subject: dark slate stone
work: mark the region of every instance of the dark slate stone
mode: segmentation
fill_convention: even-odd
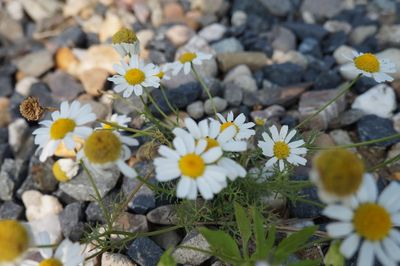
[[[285,86],[293,84],[300,83],[302,79],[304,72],[303,68],[301,66],[291,63],[284,63],[282,64],[274,64],[267,66],[263,68],[264,78],[271,82],[281,86]]]
[[[53,98],[51,96],[50,90],[48,86],[44,83],[40,82],[36,82],[38,83],[33,84],[30,89],[30,96],[35,96],[40,99],[40,103],[44,106],[54,106],[57,104]]]
[[[299,39],[303,40],[306,38],[313,38],[319,41],[320,41],[326,36],[328,32],[320,25],[316,24],[312,24],[293,22],[288,22],[283,25],[291,30],[292,30]]]
[[[380,48],[380,46],[376,37],[374,36],[370,36],[360,44],[354,46],[354,49],[360,52],[367,53],[367,52],[371,53],[375,53],[379,52]]]
[[[5,144],[0,144],[0,166],[3,163],[4,159],[8,158],[12,158],[13,156],[13,154],[10,145],[7,143],[3,143]]]
[[[313,56],[317,58],[321,58],[322,56],[321,50],[319,45],[319,41],[313,38],[305,38],[301,43],[298,48],[299,52],[303,53],[301,54],[309,55]]]
[[[0,97],[6,97],[10,96],[13,92],[13,82],[11,77],[7,75],[1,75],[0,73]]]
[[[89,203],[85,211],[86,216],[86,220],[89,222],[98,223],[105,223],[106,221],[104,217],[103,213],[97,202],[94,201]],[[112,191],[103,198],[103,202],[106,209],[110,211],[114,205],[119,203],[117,202],[120,202],[121,198],[119,197],[117,192],[113,191]]]
[[[0,219],[12,219],[16,220],[21,218],[23,214],[24,210],[24,208],[18,204],[12,201],[7,201],[0,205]]]
[[[319,74],[315,80],[314,85],[314,89],[320,90],[327,89],[334,89],[338,87],[341,83],[342,80],[340,75],[336,71],[330,70],[332,71],[323,72]]]
[[[202,90],[200,84],[195,82],[184,84],[174,89],[167,90],[166,93],[168,99],[173,106],[180,109],[185,107],[189,104],[197,100],[201,96]],[[169,107],[162,94],[160,90],[157,89],[152,91],[152,95],[161,109],[168,114],[172,112]],[[150,110],[155,114],[159,115],[154,106],[150,104]]]
[[[328,35],[322,42],[322,49],[323,53],[328,54],[329,54],[333,53],[336,49],[342,45],[346,44],[347,40],[348,37],[346,33],[342,31],[338,31],[340,32],[335,32]]]
[[[83,218],[83,206],[80,202],[76,202],[66,206],[60,214],[59,218],[62,230],[64,237],[68,238],[72,241],[75,242],[80,240],[84,232],[84,223],[82,222]]]
[[[8,128],[5,127],[3,128],[4,127],[0,128],[0,144],[4,144],[8,143]]]
[[[258,70],[253,73],[253,77],[255,80],[258,88],[262,88],[263,86],[264,75],[262,70]]]
[[[289,201],[289,212],[291,217],[302,218],[312,218],[316,217],[321,216],[322,208],[319,207],[313,204],[307,203],[301,201],[293,202]],[[322,204],[318,197],[317,190],[315,186],[305,188],[298,192],[303,198],[309,201],[318,203]],[[293,177],[291,179],[295,181],[309,181],[308,171],[310,170],[304,167],[300,167],[296,169]]]
[[[360,141],[368,141],[381,138],[387,137],[392,135],[397,134],[393,126],[392,120],[384,118],[379,117],[375,115],[368,115],[361,118],[357,123],[357,131]],[[400,141],[400,138],[374,144],[372,145],[383,147],[388,147]]]
[[[204,79],[205,82],[210,91],[210,94],[213,96],[222,96],[223,94],[223,87],[221,83],[218,79],[212,78],[208,78]],[[208,99],[208,96],[206,92],[202,89],[201,99],[205,100]]]
[[[352,24],[353,28],[358,26],[365,25],[375,25],[378,23],[377,22],[373,20],[366,15],[367,10],[366,9],[367,5],[356,5],[355,8],[351,9],[345,9],[333,18],[331,19],[336,20],[338,20],[347,22],[351,24]]]
[[[316,59],[312,60],[311,56],[309,59],[310,60],[311,60],[306,70],[303,77],[304,81],[310,82],[314,82],[320,74],[325,72],[329,71],[329,69],[327,65],[326,65],[324,61]]]
[[[288,115],[287,115],[283,117],[280,122],[281,122],[282,125],[288,125],[289,128],[295,128],[296,124],[297,126],[298,120],[296,117]]]
[[[78,26],[74,26],[69,28],[68,28],[56,37],[51,40],[51,42],[57,46],[63,46],[76,47],[85,48],[86,46],[86,35],[84,31]]]
[[[147,237],[142,237],[135,239],[129,247],[127,251],[127,255],[133,260],[137,263],[142,266],[156,266],[160,259],[163,253],[163,251],[154,241]]]
[[[86,35],[86,39],[87,47],[91,47],[91,46],[100,44],[100,42],[98,34],[92,32],[88,32]]]
[[[175,54],[176,50],[175,46],[167,39],[160,40],[156,39],[154,39],[149,42],[148,46],[150,50],[155,50],[160,52],[164,55],[167,62],[170,61],[174,61]]]
[[[366,77],[362,76],[355,84],[352,88],[351,90],[356,93],[359,94],[361,94],[365,92],[371,88],[378,84],[373,78]]]

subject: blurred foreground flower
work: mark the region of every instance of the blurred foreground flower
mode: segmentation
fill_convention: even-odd
[[[384,265],[397,265],[400,260],[400,232],[393,227],[400,226],[400,187],[397,183],[393,182],[383,190],[378,197],[378,189],[375,181],[372,176],[368,175],[364,180],[362,186],[353,198],[350,205],[338,204],[328,205],[322,213],[330,218],[339,220],[339,222],[334,222],[327,225],[327,231],[330,236],[334,238],[345,238],[340,247],[340,252],[349,260],[359,249],[357,266],[370,266],[374,265],[374,256]]]

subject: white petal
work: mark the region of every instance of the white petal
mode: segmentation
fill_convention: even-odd
[[[197,124],[194,120],[190,118],[186,118],[185,120],[185,124],[190,133],[192,134],[194,138],[198,139],[201,138],[201,133],[199,128]]]
[[[295,130],[291,130],[287,136],[286,135],[285,142],[288,143],[289,143],[291,139],[295,136],[297,131]]]
[[[87,138],[93,131],[93,129],[89,127],[83,126],[79,126],[81,127],[76,127],[74,131],[74,135],[75,134],[83,138]]]
[[[73,134],[68,133],[64,139],[63,140],[63,141],[65,145],[68,150],[74,150],[75,146],[75,143],[71,135]]]
[[[204,199],[209,200],[213,198],[213,194],[211,189],[209,185],[205,180],[205,179],[200,177],[196,179],[196,183],[200,192],[200,193]]]
[[[284,161],[283,160],[279,160],[279,168],[281,172],[284,170]]]
[[[373,245],[376,256],[381,263],[385,266],[396,266],[396,264],[384,251],[382,247],[380,242],[374,242]]]
[[[359,245],[360,239],[360,237],[356,234],[352,234],[343,241],[340,247],[340,252],[345,258],[350,259],[354,254],[357,250]]]
[[[397,203],[400,199],[400,185],[399,185],[395,182],[391,182],[382,192],[379,197],[378,202],[378,203],[382,205],[386,208],[388,209]]]
[[[189,74],[190,70],[191,70],[191,66],[190,63],[186,62],[188,63],[185,63],[183,67],[184,67],[184,73],[185,75]]]
[[[280,140],[284,141],[287,135],[288,131],[288,127],[289,126],[285,125],[283,127],[282,125],[280,132],[280,137],[279,135]]]
[[[368,241],[364,241],[363,244],[362,244],[358,255],[357,266],[370,266],[374,265],[374,250],[373,245],[372,243]]]
[[[396,261],[400,261],[400,248],[391,238],[387,238],[382,241],[382,242],[384,249],[389,256],[394,260]]]
[[[305,143],[303,140],[298,140],[293,142],[292,142],[287,145],[291,148],[297,148],[301,146]]]
[[[332,219],[336,219],[341,221],[345,221],[348,222],[352,220],[353,216],[353,212],[349,208],[339,205],[330,205],[324,209],[322,213],[326,216]]]
[[[215,147],[210,149],[201,155],[205,163],[212,163],[216,161],[222,156],[222,152],[221,148],[217,147]]]
[[[199,122],[199,127],[201,134],[202,137],[204,137],[208,136],[209,132],[208,120],[206,119],[203,120]]]
[[[230,140],[235,136],[237,131],[236,130],[235,126],[231,125],[233,126],[230,126],[224,130],[222,131],[224,132],[220,133],[217,139],[218,143],[222,144]]]
[[[223,115],[219,113],[216,114],[219,119],[221,122],[222,123],[223,123],[227,122]]]
[[[269,128],[272,136],[273,141],[275,142],[279,141],[279,134],[276,126],[274,125]]]
[[[177,137],[173,140],[173,144],[175,148],[178,153],[179,154],[183,156],[183,155],[187,154],[187,152],[185,144],[182,138],[178,137]]]
[[[191,179],[187,177],[182,177],[179,181],[177,185],[177,191],[176,191],[178,199],[179,198],[184,198],[189,194],[191,186],[192,179]]]
[[[209,130],[209,137],[213,138],[215,139],[218,135],[220,133],[220,129],[221,125],[218,121],[214,120],[212,120],[210,121]]]
[[[120,170],[126,177],[133,178],[137,176],[137,174],[135,170],[129,166],[124,162],[122,160],[118,160],[117,163],[117,165]]]
[[[276,163],[278,159],[275,157],[273,157],[267,161],[265,165],[266,168],[270,168],[272,165]]]
[[[161,147],[160,145],[159,151],[158,149],[159,154],[167,158],[172,158],[176,160],[179,160],[180,158],[179,154],[174,150],[173,150],[167,146],[163,145]]]
[[[227,142],[221,145],[221,146],[223,150],[224,151],[237,152],[241,152],[246,150],[247,148],[247,142],[243,141],[232,141],[234,140]]]
[[[342,237],[347,235],[353,231],[353,227],[352,223],[346,222],[334,222],[327,225],[326,228],[329,236],[336,238],[338,237]]]

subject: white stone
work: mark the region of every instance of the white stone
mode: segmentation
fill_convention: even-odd
[[[127,257],[121,254],[105,252],[106,253],[103,253],[101,261],[101,266],[134,266],[137,264],[135,264]]]
[[[37,78],[33,77],[26,77],[17,82],[15,89],[18,93],[26,97],[30,95],[30,92],[31,86],[39,81]]]
[[[353,53],[352,52],[354,49],[350,47],[345,45],[342,45],[336,49],[333,54],[334,57],[337,63],[341,65],[346,63],[349,62],[349,57],[350,59],[353,57]]]
[[[199,36],[203,37],[205,39],[210,42],[219,40],[222,38],[226,31],[226,27],[223,25],[218,23],[214,23],[204,28],[199,32]]]
[[[240,10],[234,12],[231,18],[231,22],[232,26],[236,26],[237,27],[245,24],[247,20],[247,14],[244,12]]]
[[[180,46],[188,42],[189,39],[194,36],[194,31],[190,28],[188,26],[182,25],[174,25],[166,31],[165,35],[176,47]]]
[[[389,86],[385,84],[378,84],[364,93],[358,96],[355,100],[352,105],[352,109],[359,109],[368,114],[374,114],[381,117],[386,118],[391,117],[393,112],[396,108],[396,98],[394,90]]]
[[[29,190],[24,192],[22,196],[22,200],[26,208],[26,216],[29,221],[33,221],[42,219],[52,215],[58,215],[64,209],[56,197],[48,195],[44,195],[37,191],[33,190]]]
[[[51,214],[41,219],[30,221],[29,222],[33,232],[36,233],[43,232],[47,232],[49,235],[51,243],[59,243],[62,238],[62,231],[61,226],[58,215],[55,215]]]
[[[244,91],[254,92],[257,91],[257,85],[255,79],[252,77],[250,69],[245,65],[240,65],[229,71],[227,75],[224,80],[224,83],[228,83],[231,82],[239,87]]]
[[[355,28],[354,28],[349,37],[351,43],[355,45],[361,44],[362,43],[369,37],[373,35],[377,32],[377,26],[373,25],[369,25],[365,26],[359,26]]]
[[[26,136],[28,132],[29,128],[29,126],[25,119],[21,118],[14,121],[10,124],[8,126],[8,130],[9,134],[8,141],[11,147],[14,152],[18,152],[22,147],[22,145],[24,142],[23,140]]]

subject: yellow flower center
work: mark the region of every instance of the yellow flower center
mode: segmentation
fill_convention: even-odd
[[[97,130],[92,133],[87,139],[84,146],[84,153],[88,160],[92,163],[99,164],[103,164],[116,161],[120,158],[122,146],[121,142],[117,136],[113,132],[109,130]]]
[[[14,220],[0,220],[0,264],[8,262],[13,262],[27,250],[29,246],[29,236],[27,231],[23,225]]]
[[[220,128],[220,132],[224,131],[227,128],[233,125],[235,128],[237,133],[238,131],[239,133],[239,127],[235,124],[232,122],[226,122],[222,124],[221,124]]]
[[[356,232],[363,237],[368,240],[372,241],[376,241],[384,239],[388,234],[392,226],[392,221],[390,215],[386,209],[379,205],[374,203],[364,203],[359,206],[355,211],[353,219],[353,224]]]
[[[266,122],[266,119],[260,118],[256,118],[254,121],[257,126],[264,126]]]
[[[359,56],[354,59],[355,66],[359,69],[370,73],[379,72],[380,68],[380,63],[377,57],[374,55],[370,53],[366,53],[364,54]]]
[[[315,167],[318,172],[322,185],[327,192],[340,196],[349,196],[356,192],[360,186],[362,182],[364,171],[364,165],[361,159],[359,159],[357,155],[345,149],[335,149],[322,152],[315,160]]]
[[[207,146],[205,150],[206,151],[207,151],[212,148],[216,147],[220,146],[219,145],[218,141],[212,138],[208,137],[205,138],[205,139],[207,142]]]
[[[179,161],[179,167],[181,171],[182,175],[190,177],[194,179],[195,179],[203,174],[205,169],[205,164],[203,160],[199,155],[193,153],[183,156]]]
[[[38,266],[63,266],[63,265],[59,260],[54,258],[49,258],[51,259],[46,259],[41,262],[40,263]]]
[[[276,158],[281,159],[285,159],[289,156],[290,152],[290,148],[289,148],[288,144],[282,141],[277,141],[274,145],[273,149],[274,155]]]
[[[164,77],[165,73],[166,72],[161,71],[154,76],[159,77],[157,78],[162,79]]]
[[[62,139],[70,132],[73,132],[76,126],[76,124],[74,120],[67,118],[61,118],[53,122],[50,129],[50,134],[51,138],[55,140]]]
[[[192,62],[197,56],[195,53],[187,52],[183,54],[179,57],[179,61],[183,64],[188,62]]]
[[[138,68],[134,68],[129,70],[125,73],[125,76],[124,76],[127,82],[131,85],[135,85],[140,84],[145,81],[145,73],[139,69]]]
[[[54,176],[56,180],[58,180],[60,182],[66,182],[70,180],[70,179],[66,174],[61,168],[59,161],[57,161],[53,164],[52,171]]]
[[[138,40],[136,35],[133,31],[126,28],[122,28],[122,29],[115,33],[112,37],[112,42],[113,44],[126,43],[134,43]]]

